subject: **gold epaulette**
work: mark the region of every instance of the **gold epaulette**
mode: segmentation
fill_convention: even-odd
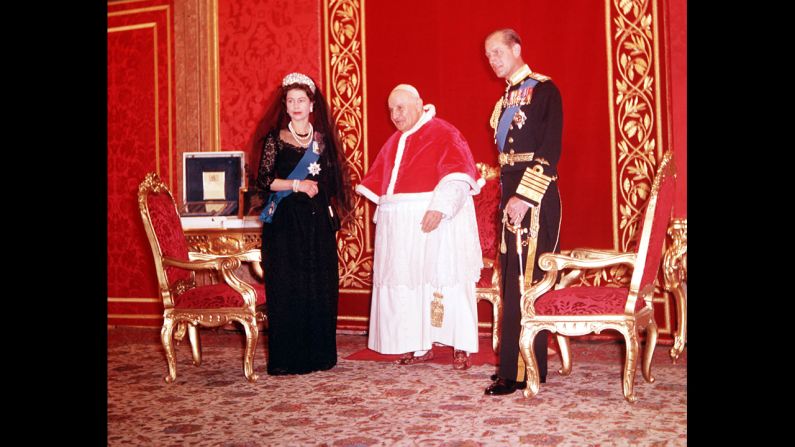
[[[496,136],[496,129],[498,125],[500,116],[502,111],[503,100],[502,96],[496,103],[490,118],[490,125],[495,131]]]
[[[552,79],[548,76],[539,73],[533,72],[528,75],[528,77],[529,77],[536,80],[540,82],[544,82],[549,80]]]
[[[516,190],[517,194],[537,203],[540,204],[543,197],[550,183],[554,178],[544,174],[544,168],[540,165],[526,168],[519,185]]]

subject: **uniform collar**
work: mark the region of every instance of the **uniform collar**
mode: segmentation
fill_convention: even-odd
[[[532,73],[532,72],[528,65],[525,64],[507,78],[506,81],[510,86],[514,86],[518,84],[525,79],[528,75]]]

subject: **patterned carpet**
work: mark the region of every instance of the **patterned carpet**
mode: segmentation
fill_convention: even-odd
[[[316,446],[360,446],[383,445],[412,446],[565,446],[610,445],[678,446],[687,444],[687,353],[674,365],[668,356],[669,346],[657,346],[652,369],[656,383],[645,383],[639,369],[635,380],[636,404],[625,402],[620,388],[624,345],[613,342],[572,342],[573,372],[566,378],[555,372],[561,366],[558,357],[550,358],[550,375],[535,398],[526,399],[518,392],[501,398],[482,394],[495,367],[487,364],[456,372],[451,365],[431,363],[403,366],[380,362],[347,360],[343,358],[366,347],[366,336],[338,334],[339,365],[328,371],[300,376],[268,376],[265,372],[265,337],[260,337],[254,366],[261,379],[250,385],[242,374],[243,336],[236,331],[202,330],[203,362],[199,368],[192,365],[187,337],[177,348],[177,381],[169,386],[163,381],[167,368],[157,329],[113,328],[108,330],[108,445]]]

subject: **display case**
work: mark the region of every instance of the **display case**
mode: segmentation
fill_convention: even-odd
[[[245,153],[241,151],[221,151],[217,152],[183,152],[183,204],[180,212],[181,216],[223,216],[236,215],[240,206],[241,190],[245,191],[246,187],[245,164]]]
[[[183,228],[244,228],[250,222],[244,222],[245,200],[247,189],[247,178],[245,170],[245,153],[241,151],[214,151],[210,152],[183,152],[183,180],[182,203],[180,212]]]

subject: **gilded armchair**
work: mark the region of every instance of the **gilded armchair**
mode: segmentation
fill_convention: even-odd
[[[474,202],[484,266],[481,272],[481,277],[476,286],[477,301],[484,300],[492,303],[493,318],[492,341],[492,347],[497,353],[500,339],[500,324],[502,309],[500,282],[500,270],[498,254],[499,231],[500,227],[499,212],[500,192],[499,169],[478,161],[476,166],[485,183],[478,195],[474,196]]]
[[[547,272],[543,279],[526,291],[521,300],[522,313],[520,341],[520,351],[526,366],[527,387],[524,392],[525,397],[533,397],[539,391],[539,373],[533,350],[533,341],[537,333],[545,329],[555,333],[560,347],[562,364],[560,374],[567,375],[571,373],[571,355],[567,337],[601,332],[606,329],[616,330],[624,336],[626,348],[623,376],[623,395],[628,402],[635,402],[634,380],[638,357],[640,331],[646,329],[646,343],[642,366],[643,377],[650,383],[654,381],[651,371],[651,362],[657,339],[657,329],[652,304],[667,228],[672,212],[675,184],[675,168],[671,153],[667,152],[662,159],[651,187],[651,192],[641,222],[640,235],[635,251],[621,252],[611,250],[575,249],[566,254],[545,253],[539,259],[539,267]],[[628,287],[602,287],[596,286],[568,287],[580,270],[611,267],[624,264],[633,270]],[[559,284],[553,288],[560,273],[562,277]],[[573,270],[569,275],[563,275],[563,270]]]
[[[258,378],[253,369],[253,359],[258,336],[257,320],[266,318],[254,308],[265,302],[265,292],[262,284],[250,284],[239,279],[234,272],[243,262],[253,262],[256,272],[261,275],[261,252],[255,249],[233,254],[215,255],[189,251],[174,199],[168,188],[155,173],[149,173],[138,187],[138,206],[154,259],[160,294],[164,307],[161,341],[165,350],[168,366],[167,383],[172,383],[176,377],[176,364],[174,340],[181,341],[187,329],[194,365],[201,365],[201,348],[198,327],[217,327],[233,320],[241,323],[246,333],[246,347],[244,357],[244,373],[249,382],[255,382]],[[221,279],[217,284],[197,285],[195,273],[204,270],[217,271]]]

